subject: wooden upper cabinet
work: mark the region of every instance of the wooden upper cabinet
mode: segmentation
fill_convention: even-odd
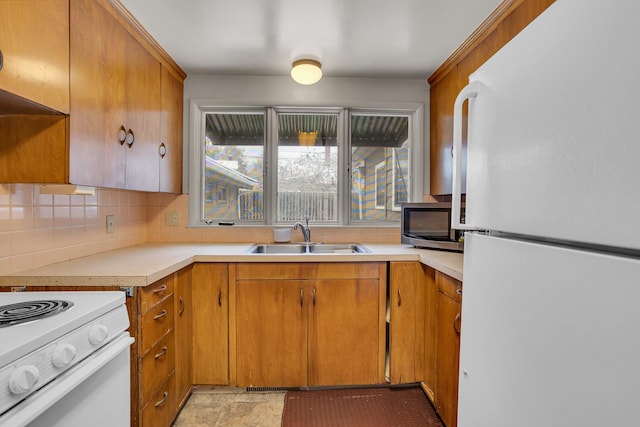
[[[117,21],[102,7],[93,0],[75,0],[71,12],[71,67],[70,71],[71,93],[70,146],[70,183],[115,188],[125,188],[126,149],[117,140],[119,127],[125,124],[126,75],[127,69],[124,56],[129,36],[124,29],[119,28]]]
[[[555,0],[504,0],[496,9],[464,43],[429,77],[430,91],[430,195],[447,195],[452,193],[452,162],[453,106],[458,93],[468,82],[468,76],[472,73],[550,5]],[[463,193],[466,171],[466,129],[463,128]],[[466,101],[463,116],[463,123],[466,123]]]
[[[69,113],[69,0],[2,0],[0,4],[0,50],[2,54],[3,64],[0,74],[0,112],[14,112],[12,108],[18,100],[12,99],[12,94],[61,113]]]
[[[127,189],[149,191],[159,191],[159,165],[160,155],[158,150],[160,142],[160,77],[161,67],[159,62],[142,46],[131,35],[127,41],[125,61],[127,67],[126,80],[126,106],[127,116],[126,121],[123,125],[127,130],[127,140],[124,145],[127,152],[125,180]]]
[[[136,190],[159,191],[159,156],[157,148],[160,140],[160,64],[118,21],[115,16],[94,0],[79,0],[74,2],[71,12],[71,108],[70,180],[74,183]]]
[[[144,191],[161,191],[179,193],[181,189],[183,80],[186,75],[119,4],[108,0],[39,1],[23,0],[0,1],[0,46],[5,60],[0,75],[0,182],[63,183]],[[40,85],[36,71],[29,74],[27,65],[32,63],[47,76],[60,75],[65,82],[63,103],[45,102],[50,107],[69,114],[51,114],[51,110],[36,105],[33,101],[46,102],[21,90],[27,88],[37,95],[49,97],[48,92],[57,93],[58,84],[50,79]],[[58,29],[64,34],[64,51],[53,47],[58,37]],[[38,53],[31,46],[35,43],[56,60],[44,55],[40,65]],[[14,70],[16,62],[22,62],[19,74]],[[22,109],[16,109],[16,99],[21,102]],[[38,108],[24,111],[24,105]],[[38,37],[47,39],[38,44]],[[32,99],[26,101],[16,95]]]
[[[160,156],[160,191],[178,194],[182,192],[182,165],[183,143],[183,80],[173,75],[166,67],[162,67],[161,80],[161,115],[160,144],[158,148]]]

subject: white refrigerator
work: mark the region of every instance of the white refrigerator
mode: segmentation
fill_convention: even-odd
[[[558,0],[472,75],[456,101],[454,116],[454,211],[460,206],[462,103],[469,102],[467,154],[466,210],[463,224],[454,212],[454,228],[469,230],[465,238],[458,418],[458,427],[540,427],[640,426],[640,23],[640,2],[636,0]]]

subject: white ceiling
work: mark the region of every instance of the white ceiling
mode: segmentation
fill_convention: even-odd
[[[501,0],[120,0],[158,42],[188,74],[213,75],[288,75],[292,61],[302,58],[316,59],[321,62],[324,76],[341,77],[426,78],[458,47],[499,4]]]

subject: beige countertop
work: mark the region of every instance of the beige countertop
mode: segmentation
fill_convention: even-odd
[[[406,245],[380,244],[363,244],[372,251],[366,254],[344,254],[332,253],[310,254],[252,254],[246,253],[251,244],[146,244],[102,253],[15,273],[0,277],[0,286],[23,286],[27,285],[60,286],[146,286],[194,262],[321,262],[326,261],[337,262],[360,261],[419,261],[458,280],[462,280],[463,255],[459,253],[415,248]]]

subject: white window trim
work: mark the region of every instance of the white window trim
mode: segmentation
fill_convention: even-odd
[[[374,208],[378,210],[385,210],[386,208],[387,191],[386,187],[387,182],[386,175],[386,159],[375,165],[374,172],[374,199],[375,203]],[[385,186],[383,196],[383,204],[378,204],[378,195],[379,187],[378,189],[379,180],[378,178],[379,174],[384,174],[383,182]]]
[[[249,112],[265,112],[275,114],[275,110],[284,111],[282,107],[251,106],[244,103],[238,104],[229,101],[221,102],[214,99],[196,99],[190,99],[187,152],[188,156],[188,163],[185,168],[187,176],[189,199],[189,218],[188,227],[206,227],[217,225],[216,221],[208,223],[201,218],[203,198],[202,188],[204,180],[203,155],[200,145],[205,128],[204,115],[209,112],[236,112],[242,110]],[[422,201],[423,196],[425,145],[424,118],[424,105],[420,103],[376,102],[364,102],[359,105],[337,108],[333,106],[312,105],[305,103],[293,103],[291,108],[297,111],[308,110],[316,111],[341,110],[345,111],[339,118],[339,126],[348,120],[347,109],[352,113],[368,114],[374,112],[381,114],[402,113],[410,116],[409,124],[411,133],[409,176],[411,202]],[[275,216],[275,207],[272,198],[275,177],[271,170],[273,163],[273,154],[266,153],[265,158],[265,175],[264,185],[265,221],[237,221],[238,225],[272,226],[279,225],[272,220]],[[388,226],[389,222],[359,220],[349,221],[349,206],[350,187],[340,186],[338,196],[342,206],[338,213],[338,223],[320,223],[315,225],[346,226]],[[340,183],[350,176],[350,127],[348,123],[341,128],[345,131],[341,140],[349,143],[339,144],[339,158],[338,179]],[[273,133],[277,133],[277,129],[271,129],[269,124],[274,122],[268,119],[265,134],[274,137]],[[265,150],[271,149],[265,145]]]

